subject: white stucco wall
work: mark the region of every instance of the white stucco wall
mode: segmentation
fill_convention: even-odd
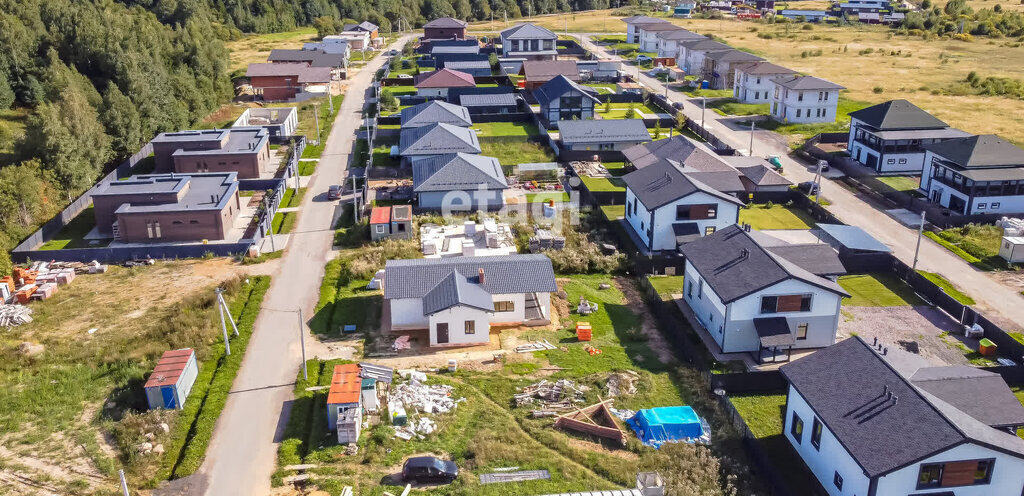
[[[830,496],[867,496],[870,482],[864,471],[842,446],[830,431],[827,426],[823,426],[819,450],[811,444],[811,439],[815,415],[805,399],[790,385],[787,400],[786,415],[784,421],[783,434],[793,447]],[[794,411],[803,422],[802,440],[798,443],[791,433]],[[843,489],[839,490],[834,483],[834,476],[837,471],[843,479]],[[885,492],[878,491],[877,495],[882,496],[897,495],[904,496],[909,493]]]
[[[429,98],[447,98],[448,88],[419,88],[416,95]]]
[[[771,79],[781,77],[774,75],[770,77],[765,75],[747,75],[737,68],[736,75],[736,80],[734,88],[734,97],[742,103],[757,104],[770,103],[772,97],[773,85]]]
[[[1024,487],[1024,459],[1012,456],[975,444],[963,444],[879,478],[877,495],[900,494],[924,495],[952,491],[958,496],[1019,495]],[[992,459],[996,460],[992,468],[991,483],[985,484],[928,489],[916,489],[921,465],[932,463]]]
[[[771,114],[776,120],[793,123],[808,123],[835,122],[838,100],[838,90],[821,91],[817,90],[808,90],[804,91],[792,90],[773,84],[772,91]],[[817,110],[824,110],[823,115],[819,116]],[[799,109],[800,116],[796,117]],[[799,100],[802,93],[803,99]]]
[[[714,226],[717,230],[737,223],[739,206],[702,192],[694,193],[657,209],[654,213],[652,239],[648,237],[647,231],[652,225],[652,220],[651,212],[640,202],[636,198],[632,191],[627,188],[626,193],[626,219],[628,224],[641,239],[648,243],[647,248],[652,251],[673,250],[677,249],[672,224],[679,222],[695,222],[698,226],[702,237],[707,226]],[[700,205],[703,204],[718,204],[717,218],[693,221],[676,221],[676,207],[680,205]],[[633,216],[631,207],[635,200],[637,213]]]
[[[697,318],[721,347],[723,343],[726,307],[706,282],[701,284],[702,278],[690,263],[686,263],[684,270],[684,281],[683,290],[684,298],[694,312]]]
[[[883,173],[904,172],[917,175],[921,173],[924,166],[925,152],[901,153],[888,153],[883,156],[878,152],[860,143],[855,141],[856,129],[864,123],[856,118],[851,118],[851,126],[848,138],[848,149],[850,157],[862,164],[868,165],[868,156],[874,156],[878,161],[877,171]]]
[[[448,309],[440,311],[429,316],[429,327],[430,345],[434,346],[440,344],[457,345],[485,343],[489,341],[489,325],[492,313],[475,308],[461,305],[457,305]],[[448,324],[448,343],[439,343],[437,330],[439,324]],[[471,335],[465,332],[465,321],[475,321],[475,331]]]
[[[390,304],[392,328],[427,328],[428,324],[428,319],[423,314],[423,307],[422,300],[418,298],[405,298],[401,299],[393,299],[387,300]]]
[[[458,211],[495,210],[501,208],[504,204],[503,190],[476,190],[466,191],[461,190],[445,192],[425,192],[417,194],[419,207],[427,209],[441,209],[446,206]]]

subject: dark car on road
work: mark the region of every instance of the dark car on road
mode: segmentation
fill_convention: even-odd
[[[342,194],[342,187],[339,185],[331,185],[328,190],[327,195],[328,200],[337,200],[341,198]]]
[[[435,457],[424,456],[410,458],[403,464],[402,477],[404,481],[413,481],[419,483],[450,483],[456,479],[458,475],[458,469],[455,463],[451,461],[442,460]]]

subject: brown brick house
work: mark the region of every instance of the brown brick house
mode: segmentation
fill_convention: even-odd
[[[436,40],[447,39],[465,39],[467,36],[467,22],[449,17],[443,17],[431,21],[423,26],[424,32],[423,39],[432,39]]]
[[[278,63],[254,63],[249,65],[246,74],[255,93],[262,96],[265,101],[285,101],[295,99],[297,95],[311,85],[329,85],[332,78],[332,69],[328,67],[311,67],[306,63],[276,62]]]
[[[183,173],[236,172],[241,179],[258,178],[270,160],[269,133],[266,129],[259,127],[204,130],[192,130],[160,134],[152,140],[155,163],[154,173]]]
[[[135,176],[127,180],[106,182],[92,196],[97,229],[102,234],[111,235],[119,241],[128,243],[215,240],[225,239],[240,211],[237,176],[234,172],[185,175],[176,174]]]

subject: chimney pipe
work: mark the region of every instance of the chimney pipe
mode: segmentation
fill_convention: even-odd
[[[889,391],[889,389],[888,384],[885,384],[883,390],[883,395],[886,395]]]
[[[896,406],[898,403],[898,396],[894,396],[893,399],[893,406]]]
[[[746,260],[749,256],[749,251],[747,248],[743,248],[741,251],[740,259],[742,260]]]
[[[484,284],[485,282],[485,272],[483,268],[479,268],[478,271],[478,283],[480,284]]]

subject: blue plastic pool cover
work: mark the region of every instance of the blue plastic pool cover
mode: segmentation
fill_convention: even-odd
[[[657,447],[666,442],[694,442],[704,435],[704,428],[701,420],[694,410],[688,406],[675,406],[673,407],[660,407],[638,411],[627,423],[633,429],[640,440],[646,445]]]

